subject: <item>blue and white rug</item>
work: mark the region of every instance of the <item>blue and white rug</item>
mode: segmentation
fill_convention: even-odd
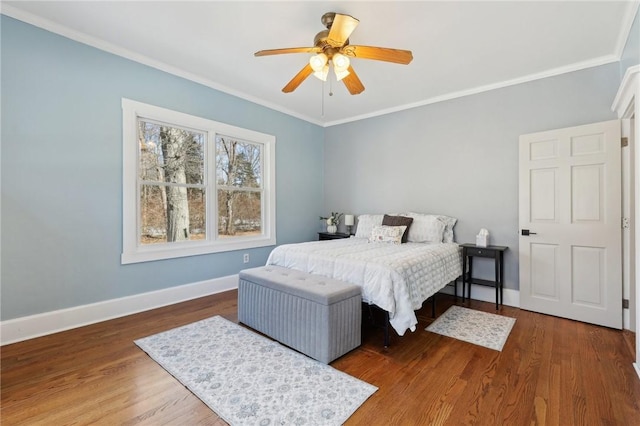
[[[505,343],[516,320],[515,318],[508,317],[460,307],[453,305],[446,312],[439,317],[430,325],[425,330],[496,350],[501,351]]]
[[[320,425],[341,425],[376,391],[376,387],[305,356],[265,337],[257,334],[219,316],[211,318],[134,341],[140,348],[197,396],[224,420],[232,425],[286,425],[291,424]]]

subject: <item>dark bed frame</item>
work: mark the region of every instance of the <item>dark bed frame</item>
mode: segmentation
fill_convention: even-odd
[[[389,312],[374,304],[367,304],[366,302],[362,302],[363,310],[367,312],[367,317],[372,325],[383,329],[383,340],[384,348],[388,348],[390,345],[390,323]],[[431,317],[435,319],[436,311],[436,297],[438,293],[437,291],[436,293],[424,301],[431,301]],[[447,285],[453,285],[454,289],[454,296],[457,301],[457,281],[462,277],[458,277]],[[374,311],[382,313],[383,317],[382,323],[378,323],[376,320]]]

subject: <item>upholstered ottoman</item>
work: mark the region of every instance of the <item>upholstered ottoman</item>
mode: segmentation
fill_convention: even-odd
[[[361,290],[358,286],[321,276],[276,266],[265,266],[241,271],[239,275],[238,306],[238,317],[239,321],[308,356],[324,363],[328,363],[361,345]]]

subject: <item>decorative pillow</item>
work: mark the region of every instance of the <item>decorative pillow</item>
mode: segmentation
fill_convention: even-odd
[[[402,236],[402,243],[406,243],[408,237],[409,229],[414,219],[412,217],[402,216],[391,216],[385,214],[382,221],[382,225],[393,226],[406,226],[406,230],[404,232]]]
[[[407,227],[405,226],[393,226],[379,225],[373,227],[369,240],[369,242],[381,243],[402,244],[402,236],[405,231]]]
[[[445,228],[443,238],[443,243],[454,243],[454,234],[453,229],[457,221],[457,218],[450,217],[448,216],[440,215],[437,217],[445,223]]]
[[[360,238],[369,238],[371,234],[373,227],[381,225],[383,220],[383,214],[377,215],[364,214],[358,216],[358,218],[356,230],[355,237]]]
[[[408,238],[408,242],[414,242],[425,243],[423,242],[438,243],[443,242],[445,228],[446,224],[436,215],[429,215],[409,212],[406,216],[413,218],[413,222],[409,231]]]

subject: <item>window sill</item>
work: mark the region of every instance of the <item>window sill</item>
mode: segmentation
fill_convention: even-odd
[[[261,237],[263,238],[257,238],[245,239],[245,238],[213,243],[208,243],[196,245],[189,243],[180,247],[155,246],[138,248],[131,251],[123,252],[121,256],[121,264],[130,264],[184,257],[225,252],[239,250],[249,249],[276,245],[276,238]]]

